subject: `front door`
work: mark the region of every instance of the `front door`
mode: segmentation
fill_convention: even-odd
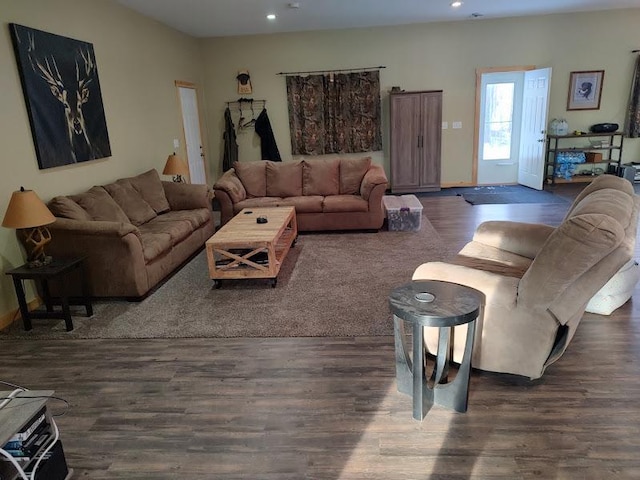
[[[545,139],[550,90],[551,68],[525,71],[524,78],[522,126],[520,138],[520,158],[518,170],[518,183],[539,190],[543,189],[545,157]]]
[[[477,181],[479,185],[502,184],[511,184],[516,183],[518,176],[518,166],[519,162],[523,83],[524,75],[523,71],[510,71],[508,72],[484,73],[481,78],[481,86],[478,157],[478,176]]]

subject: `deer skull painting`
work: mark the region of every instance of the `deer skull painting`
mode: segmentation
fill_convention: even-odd
[[[94,53],[91,44],[18,25],[11,23],[11,31],[18,62],[40,168],[48,168],[105,157],[111,154]]]

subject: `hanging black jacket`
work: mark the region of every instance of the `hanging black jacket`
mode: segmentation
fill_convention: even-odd
[[[225,130],[223,135],[224,143],[223,166],[223,173],[231,168],[232,168],[234,162],[238,160],[238,145],[237,145],[235,128],[231,116],[230,109],[227,107],[224,113],[225,121]]]
[[[264,107],[256,120],[255,125],[255,130],[261,139],[261,155],[263,160],[282,161],[279,152],[266,110]]]

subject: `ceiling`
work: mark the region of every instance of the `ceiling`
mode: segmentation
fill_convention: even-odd
[[[451,0],[300,0],[296,2],[287,0],[118,0],[121,4],[178,30],[196,37],[208,37],[242,35],[396,25],[448,21],[471,20],[476,13],[482,15],[476,19],[521,16],[640,7],[640,0],[464,0],[461,8],[450,7]],[[266,14],[275,13],[276,19],[271,21],[266,19]]]

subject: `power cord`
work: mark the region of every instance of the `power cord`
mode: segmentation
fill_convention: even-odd
[[[22,480],[35,480],[36,472],[41,462],[53,447],[59,439],[59,429],[52,415],[50,419],[50,424],[53,429],[54,435],[52,440],[39,456],[33,468],[29,477],[21,466],[14,457],[2,448],[0,448],[0,455],[4,456],[13,464]],[[0,383],[16,388],[8,396],[2,398],[2,403],[0,403],[0,410],[18,396],[20,393],[29,391],[28,389],[5,381],[0,381]],[[29,398],[33,399],[42,398],[50,398],[63,401],[66,405],[67,408],[60,416],[64,415],[68,409],[70,405],[68,401],[59,397],[37,396],[22,396],[19,398]]]

